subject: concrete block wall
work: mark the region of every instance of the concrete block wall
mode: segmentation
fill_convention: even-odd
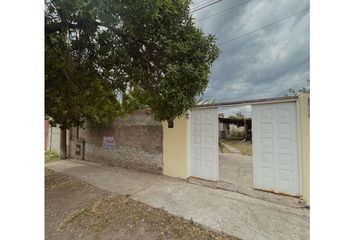
[[[146,171],[158,174],[162,174],[163,170],[162,147],[162,124],[153,120],[153,119],[147,110],[139,110],[128,116],[119,118],[109,127],[88,127],[85,129],[80,129],[78,139],[76,137],[76,128],[71,129],[70,134],[70,142],[69,153],[71,158],[80,158],[74,154],[76,142],[85,141],[84,156],[84,160],[96,162],[108,165],[130,168]],[[103,137],[113,137],[116,146],[112,149],[103,148]]]

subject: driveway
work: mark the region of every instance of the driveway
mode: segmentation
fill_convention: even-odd
[[[131,198],[156,208],[161,208],[174,215],[179,216],[212,229],[212,230],[226,233],[241,239],[309,239],[309,210],[305,208],[299,208],[284,206],[280,204],[265,201],[234,192],[200,186],[186,182],[185,180],[150,174],[122,168],[103,166],[99,164],[82,161],[66,160],[46,164],[47,168],[79,179],[105,190],[121,194],[128,194]]]
[[[268,192],[257,190],[253,188],[253,171],[252,156],[248,156],[242,155],[239,153],[235,152],[233,153],[219,153],[219,183],[217,183],[217,187],[231,191],[242,193],[255,198],[264,200],[280,204],[287,206],[300,207],[304,207],[306,206],[305,202],[296,197],[294,197]]]

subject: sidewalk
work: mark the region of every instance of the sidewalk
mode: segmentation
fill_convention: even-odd
[[[301,208],[293,208],[252,198],[238,193],[204,187],[188,183],[183,180],[159,175],[155,175],[122,168],[105,166],[95,163],[73,160],[61,160],[53,163],[46,164],[46,167],[55,171],[63,173],[87,182],[95,186],[103,189],[121,194],[128,194],[133,199],[144,203],[156,208],[162,208],[172,214],[188,219],[192,218],[194,222],[217,231],[222,231],[226,233],[242,239],[309,239],[309,210]]]
[[[231,145],[223,142],[221,142],[221,146],[222,145],[226,148],[227,148],[228,151],[232,153],[241,154],[239,150]]]

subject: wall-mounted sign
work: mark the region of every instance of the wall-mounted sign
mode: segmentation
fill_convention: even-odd
[[[115,144],[114,137],[112,137],[104,136],[103,139],[103,148],[109,149],[113,149],[115,148]]]

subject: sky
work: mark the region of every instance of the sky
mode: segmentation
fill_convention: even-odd
[[[204,99],[220,102],[284,96],[289,88],[297,89],[308,86],[309,72],[309,10],[299,11],[309,8],[309,0],[223,0],[213,5],[192,13],[197,27],[206,33],[214,34],[222,52],[217,60],[213,63],[208,86],[204,94]],[[295,15],[261,30],[229,42],[221,44],[229,40],[254,31],[294,14]],[[193,0],[192,11],[202,4],[216,1],[208,0]],[[242,107],[239,111],[250,112],[250,107]],[[222,13],[217,14],[225,9],[230,9]],[[231,8],[241,3],[245,3],[237,7]],[[234,114],[238,111],[234,110]]]

